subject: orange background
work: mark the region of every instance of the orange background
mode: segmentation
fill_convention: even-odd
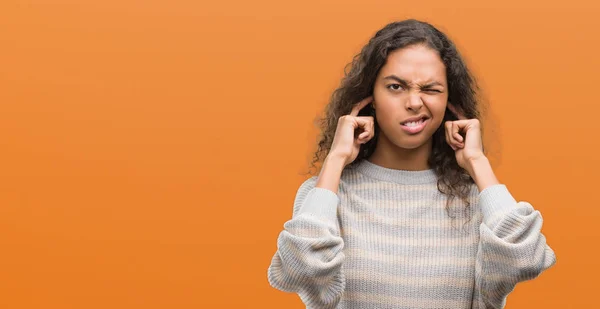
[[[210,3],[191,1],[28,1],[2,0],[0,8],[0,308],[304,308],[297,295],[280,292],[267,285],[267,268],[276,249],[276,238],[291,214],[293,199],[315,145],[317,132],[312,123],[342,76],[343,67],[377,29],[392,21],[411,17],[430,21],[452,37],[481,83],[490,105],[494,131],[487,137],[496,173],[517,199],[531,202],[544,216],[544,234],[557,255],[557,265],[533,281],[521,283],[509,297],[507,308],[591,308],[597,304],[599,218],[598,195],[600,111],[598,76],[600,69],[600,9],[594,1],[569,1],[567,5],[536,1],[503,1],[492,6],[476,1],[298,1],[217,1]]]

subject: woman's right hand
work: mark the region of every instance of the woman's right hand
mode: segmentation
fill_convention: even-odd
[[[342,158],[345,161],[344,166],[348,165],[357,158],[361,145],[369,141],[374,135],[374,117],[370,116],[358,116],[359,111],[373,101],[373,96],[369,96],[356,104],[352,109],[351,113],[340,117],[337,124],[336,130],[330,151],[328,156],[334,156]]]

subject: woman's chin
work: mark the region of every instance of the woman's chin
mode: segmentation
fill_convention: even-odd
[[[404,132],[394,132],[393,138],[389,138],[382,130],[380,138],[384,141],[384,144],[389,144],[393,145],[398,148],[409,150],[416,149],[424,145],[431,139],[431,135],[426,134],[429,132],[422,132],[419,134],[411,135]]]
[[[416,149],[423,145],[424,144],[410,144],[404,143],[400,145],[396,145],[400,148],[408,150]]]
[[[395,145],[400,148],[409,150],[416,149],[423,146],[425,144],[426,144],[427,140],[425,140],[421,137],[413,136],[407,136],[409,137],[404,137],[399,140]]]

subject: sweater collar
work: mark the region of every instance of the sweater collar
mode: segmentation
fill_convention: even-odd
[[[417,184],[436,183],[438,178],[434,170],[431,169],[415,171],[392,169],[383,167],[375,164],[365,159],[363,159],[356,164],[356,170],[360,173],[366,176],[383,181],[404,184]]]

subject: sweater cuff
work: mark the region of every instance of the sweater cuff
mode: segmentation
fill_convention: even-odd
[[[504,184],[497,184],[485,188],[479,195],[479,201],[484,223],[490,227],[498,218],[514,209],[517,203]]]
[[[313,187],[307,194],[303,203],[298,212],[300,214],[304,213],[313,215],[319,217],[323,217],[333,221],[337,220],[337,208],[340,201],[337,194],[330,190],[318,187]]]

